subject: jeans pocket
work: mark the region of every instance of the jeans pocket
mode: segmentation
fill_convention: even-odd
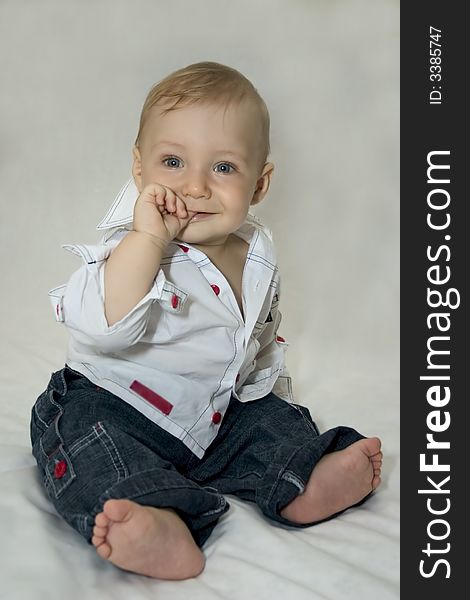
[[[57,499],[59,498],[74,480],[77,477],[69,454],[61,444],[47,459],[44,470],[44,484],[50,495]]]
[[[94,505],[99,495],[129,476],[128,468],[118,448],[119,442],[119,432],[110,425],[106,425],[100,421],[91,426],[77,439],[69,443],[63,440],[57,422],[50,426],[46,432],[39,440],[39,453],[42,461],[43,481],[46,490],[60,512],[72,510],[79,512]],[[70,494],[63,495],[70,485]]]

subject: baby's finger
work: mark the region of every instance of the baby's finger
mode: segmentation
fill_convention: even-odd
[[[185,219],[188,215],[185,203],[178,197],[176,197],[176,216],[181,219]]]
[[[161,213],[166,207],[166,199],[168,195],[168,191],[164,188],[162,187],[161,193],[157,194],[155,198],[156,204]]]
[[[176,211],[176,194],[171,190],[167,188],[166,199],[166,209],[167,209],[169,213],[174,214]]]
[[[167,191],[164,187],[159,184],[149,184],[144,188],[139,196],[138,201],[139,204],[151,204],[157,207],[164,206]]]

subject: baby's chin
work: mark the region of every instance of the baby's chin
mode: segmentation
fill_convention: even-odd
[[[188,243],[197,243],[203,239],[207,238],[207,234],[202,236],[202,232],[194,229],[192,224],[189,224],[179,232],[175,238],[176,241],[184,241]]]
[[[203,243],[213,237],[213,231],[203,222],[196,222],[192,223],[190,222],[178,233],[175,239],[184,242],[197,244],[198,243]]]
[[[180,243],[184,243],[198,245],[212,245],[217,246],[225,243],[230,234],[227,234],[227,236],[217,236],[205,235],[190,226],[180,232],[175,238],[175,242]]]
[[[186,228],[184,231],[179,233],[173,240],[178,243],[199,244],[203,244],[207,241],[207,236],[202,236],[197,234],[193,232],[188,232]]]
[[[184,244],[201,245],[210,244],[211,240],[204,237],[192,235],[182,235],[175,238],[175,242]]]

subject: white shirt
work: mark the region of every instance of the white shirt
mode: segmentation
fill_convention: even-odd
[[[169,243],[150,291],[118,323],[108,326],[104,309],[104,265],[107,258],[132,227],[133,209],[139,192],[131,178],[123,188],[97,229],[106,231],[98,245],[64,244],[63,248],[81,257],[84,263],[65,284],[48,291],[57,321],[64,323],[70,334],[66,362],[71,368],[83,374],[95,384],[113,393],[180,440],[200,459],[216,436],[232,394],[242,402],[258,399],[272,391],[286,401],[293,402],[291,379],[285,367],[286,342],[276,334],[282,317],[278,307],[280,291],[279,278],[271,232],[252,215],[248,215],[245,224],[234,233],[249,243],[242,283],[243,318],[231,286],[223,275],[205,254],[190,244],[174,241]]]

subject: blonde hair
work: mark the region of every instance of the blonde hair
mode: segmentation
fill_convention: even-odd
[[[141,112],[139,129],[134,145],[139,146],[146,121],[151,110],[156,104],[165,104],[163,114],[181,107],[198,102],[213,102],[219,104],[241,103],[245,98],[253,101],[258,109],[262,133],[261,146],[261,154],[262,164],[264,164],[270,151],[269,133],[270,121],[269,114],[266,104],[250,81],[238,71],[230,67],[214,62],[199,62],[175,71],[153,86],[147,96]]]

